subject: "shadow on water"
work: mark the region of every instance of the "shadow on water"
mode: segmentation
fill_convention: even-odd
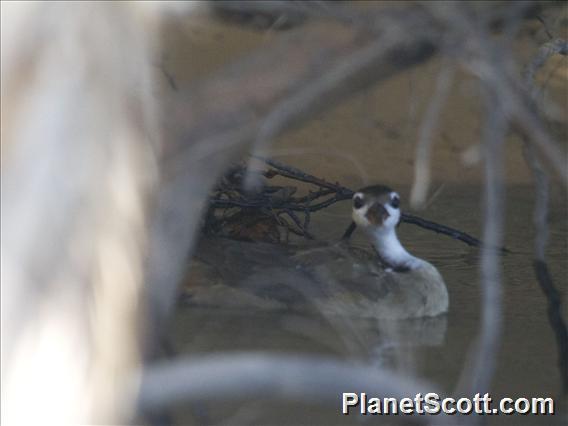
[[[362,318],[300,313],[281,310],[273,312],[186,306],[179,309],[172,328],[172,338],[177,349],[182,353],[200,354],[224,351],[257,350],[279,353],[314,353],[349,360],[354,360],[426,378],[449,392],[454,388],[479,325],[478,249],[409,225],[402,225],[399,230],[403,242],[412,253],[436,265],[444,277],[450,294],[450,309],[449,314],[433,318],[388,322]],[[560,382],[557,367],[556,342],[547,320],[545,300],[535,279],[532,267],[532,192],[529,186],[508,187],[506,245],[513,253],[502,255],[504,290],[504,332],[492,397],[551,396],[560,400]],[[254,402],[243,405],[224,404],[196,419],[195,409],[183,410],[182,418],[190,422],[267,423],[298,424],[303,423],[335,424],[355,421],[339,416],[339,408],[315,410],[308,405],[302,407]],[[477,235],[481,234],[479,219],[481,189],[473,186],[450,188],[423,216]],[[548,254],[553,277],[561,292],[565,291],[568,277],[566,203],[564,198],[559,197],[553,201],[551,212],[551,238]],[[324,240],[335,242],[348,222],[350,203],[343,203],[320,214],[314,221],[312,231]],[[496,424],[539,424],[562,423],[561,417],[519,417],[501,416],[491,421]],[[365,248],[369,245],[360,233],[355,233],[351,245]],[[288,415],[291,409],[296,413],[292,416]]]

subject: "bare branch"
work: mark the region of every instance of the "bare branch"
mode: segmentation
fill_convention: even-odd
[[[419,393],[436,392],[436,387],[432,384],[403,377],[387,371],[379,371],[375,368],[363,365],[351,364],[319,357],[308,356],[280,355],[269,355],[261,353],[235,353],[225,355],[221,354],[182,359],[149,367],[143,375],[138,404],[143,413],[159,412],[177,404],[193,401],[214,401],[262,399],[267,400],[273,399],[337,405],[338,399],[346,389],[355,389],[359,392],[366,392],[371,395],[388,395],[389,397],[400,398]],[[449,418],[436,416],[436,424],[452,424]],[[415,416],[412,420],[428,422],[427,416]]]

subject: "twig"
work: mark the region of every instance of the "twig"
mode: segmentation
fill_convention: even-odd
[[[275,160],[258,156],[254,157],[263,161],[270,166],[279,171],[281,175],[287,177],[304,182],[313,184],[332,191],[338,194],[344,194],[350,197],[354,192],[347,188],[340,185],[331,183],[306,173],[301,170],[279,162]]]
[[[300,231],[297,235],[302,235],[309,239],[314,239],[314,237],[307,229],[302,223],[298,216],[291,210],[289,209],[285,209],[284,212],[285,213],[290,217],[299,229]],[[306,221],[308,217],[309,219],[309,214],[306,214]]]
[[[265,186],[261,192],[250,194],[241,189],[243,177],[245,172],[242,166],[232,168],[219,185],[210,199],[210,208],[216,209],[220,208],[225,209],[235,208],[265,210],[277,220],[278,224],[285,227],[289,231],[309,239],[315,239],[308,229],[311,213],[318,211],[344,199],[351,198],[352,191],[337,184],[330,183],[292,167],[270,159],[259,158],[271,167],[265,171],[254,172],[269,179],[280,176],[318,186],[318,190],[309,192],[306,196],[292,197],[297,190],[293,187]],[[221,231],[224,225],[232,219],[237,220],[241,219],[236,215],[222,221],[216,220],[213,214],[209,214],[206,229],[210,231],[216,229]],[[300,219],[296,213],[304,213],[304,221]],[[292,220],[292,224],[284,219],[283,214]]]
[[[443,225],[406,213],[402,213],[401,220],[406,223],[414,224],[423,228],[446,235],[463,242],[471,246],[480,247],[484,244],[480,240],[466,233],[447,226]],[[500,249],[505,252],[509,251],[505,248]]]

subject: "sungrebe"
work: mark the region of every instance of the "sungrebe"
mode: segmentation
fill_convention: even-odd
[[[400,243],[396,234],[396,227],[400,219],[400,196],[386,186],[371,186],[354,193],[352,215],[354,222],[370,236],[379,257],[341,243],[323,246],[293,247],[262,243],[250,243],[224,239],[203,239],[198,246],[186,290],[188,304],[253,309],[288,309],[298,311],[314,309],[324,313],[371,318],[397,319],[435,316],[448,311],[448,292],[442,277],[433,265],[408,253]]]

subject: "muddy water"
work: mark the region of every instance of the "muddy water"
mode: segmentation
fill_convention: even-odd
[[[203,308],[179,309],[170,331],[179,352],[199,354],[221,351],[256,350],[291,353],[316,353],[350,360],[354,359],[416,375],[436,383],[449,392],[455,387],[479,326],[479,251],[463,244],[410,225],[401,225],[399,233],[409,251],[434,263],[444,277],[450,291],[450,310],[447,316],[435,321],[420,321],[394,326],[353,319],[341,321],[288,314],[266,314]],[[440,63],[432,62],[403,73],[349,100],[295,131],[275,140],[273,153],[281,160],[318,176],[356,188],[367,183],[385,183],[395,187],[407,201],[413,174],[413,159],[421,118],[431,96]],[[531,260],[533,232],[532,221],[533,197],[530,174],[524,163],[518,138],[510,137],[507,144],[507,214],[505,244],[513,252],[502,257],[503,279],[504,329],[492,391],[493,398],[504,396],[516,397],[553,396],[560,404],[561,398],[555,339],[547,320],[546,302],[534,276]],[[429,219],[480,236],[482,228],[481,209],[483,170],[480,163],[463,163],[463,153],[480,143],[480,114],[476,89],[469,78],[459,73],[441,116],[432,158],[433,182],[430,201],[425,210],[417,213]],[[277,33],[259,33],[202,17],[170,27],[163,63],[179,86],[190,84],[241,55],[271,42]],[[201,405],[182,408],[179,413],[179,423],[278,424],[340,424],[357,421],[337,415],[338,407],[314,408],[308,405],[250,403],[245,404]],[[548,257],[553,278],[563,297],[566,319],[566,290],[568,286],[568,207],[565,193],[555,184],[552,192],[551,227]],[[313,219],[312,232],[322,241],[336,241],[348,223],[349,205],[345,202],[317,214]],[[545,71],[551,97],[561,100],[560,106],[564,108],[568,91],[566,62],[563,58]],[[521,57],[528,57],[543,39],[537,22],[530,22],[515,46]],[[565,424],[565,415],[550,417],[502,416],[490,418],[490,424]],[[355,234],[353,244],[366,246],[362,235]]]

